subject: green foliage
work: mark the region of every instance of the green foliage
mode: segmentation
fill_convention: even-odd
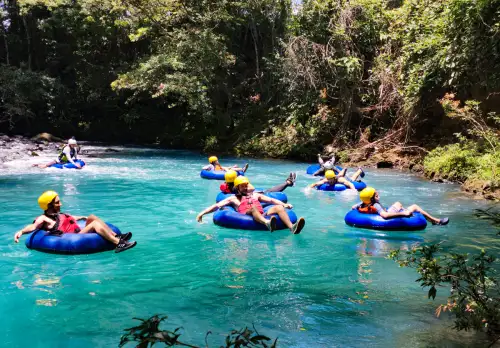
[[[136,347],[143,348],[152,347],[157,343],[164,343],[165,347],[180,346],[195,348],[199,348],[199,346],[186,343],[179,341],[180,333],[181,328],[177,328],[173,331],[165,330],[160,330],[160,324],[169,317],[165,316],[162,317],[155,315],[147,320],[133,318],[142,322],[139,325],[131,328],[125,329],[126,333],[120,339],[119,347],[123,347],[131,342],[137,342]],[[224,348],[238,348],[247,347],[275,348],[277,345],[277,338],[273,341],[268,337],[259,334],[256,329],[252,330],[246,328],[239,330],[232,330],[225,340],[225,345],[219,347]],[[206,342],[208,335],[212,332],[208,332],[205,340]],[[209,347],[207,341],[205,347]]]
[[[25,125],[32,123],[36,117],[58,117],[59,110],[58,105],[61,101],[57,99],[60,86],[55,79],[50,78],[42,74],[8,66],[0,65],[0,93],[2,97],[0,105],[0,123],[6,123],[11,129],[16,124],[21,123]]]
[[[480,103],[476,101],[466,101],[464,107],[460,107],[460,102],[453,99],[453,95],[447,95],[440,101],[447,116],[464,122],[468,128],[465,135],[460,133],[456,134],[461,143],[438,147],[428,154],[424,161],[425,173],[430,176],[436,175],[453,180],[464,182],[489,182],[493,188],[498,187],[500,183],[500,155],[497,151],[500,145],[500,140],[495,128],[487,123],[489,118],[494,125],[498,125],[498,118],[495,113],[489,113],[486,117],[479,108]]]
[[[496,162],[496,113],[484,118],[495,106],[494,100],[500,88],[500,23],[499,0],[388,1],[384,0],[303,0],[293,13],[291,0],[260,0],[238,1],[214,0],[124,0],[119,2],[110,0],[21,0],[6,2],[2,12],[0,59],[5,65],[5,78],[13,70],[19,71],[12,78],[16,83],[3,87],[7,96],[0,120],[0,130],[67,133],[88,138],[140,142],[157,142],[166,146],[228,150],[242,154],[307,158],[327,144],[335,143],[336,148],[355,148],[363,129],[371,128],[371,139],[388,139],[380,147],[411,141],[423,141],[435,131],[447,137],[455,130],[443,130],[438,127],[450,111],[443,101],[440,107],[437,102],[447,92],[456,93],[463,100],[474,98],[483,104],[466,104],[462,112],[454,111],[464,122],[482,121],[467,134],[467,141],[476,142],[480,155],[473,164],[463,158],[455,161],[481,169],[480,178],[496,177],[496,167],[488,166],[488,161]],[[32,74],[34,89],[27,93],[20,78]],[[453,176],[466,180],[461,167]],[[436,164],[434,169],[444,173],[449,170]],[[471,151],[472,145],[464,145],[464,151]]]
[[[499,231],[497,234],[500,235],[500,212],[497,207],[491,207],[487,209],[476,209],[475,214],[476,217],[483,219],[490,220],[493,224]]]
[[[493,345],[500,337],[500,280],[497,273],[498,266],[496,257],[487,254],[483,248],[478,255],[450,253],[445,253],[440,244],[430,244],[408,250],[392,250],[388,257],[396,262],[402,267],[410,267],[415,269],[421,277],[415,281],[420,282],[421,286],[429,288],[428,297],[435,299],[439,287],[450,287],[451,291],[446,304],[442,304],[436,308],[436,317],[447,310],[455,315],[455,330],[473,330],[485,332],[489,335]],[[500,215],[496,205],[486,209],[476,209],[475,214],[478,218],[490,220],[500,233]]]
[[[398,262],[401,267],[411,267],[416,269],[421,277],[415,281],[420,282],[422,287],[429,287],[428,296],[435,299],[437,292],[437,288],[447,286],[451,287],[451,292],[447,304],[439,306],[436,311],[437,316],[447,310],[455,314],[455,330],[474,330],[487,332],[493,341],[497,340],[500,334],[500,288],[494,265],[496,258],[488,254],[483,250],[477,255],[458,254],[454,253],[446,254],[441,253],[442,247],[438,244],[415,248],[410,251],[394,250],[389,257]]]

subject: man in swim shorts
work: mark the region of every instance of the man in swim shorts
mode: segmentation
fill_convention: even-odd
[[[59,155],[57,160],[52,161],[46,164],[32,164],[40,168],[46,168],[54,164],[58,163],[63,164],[72,163],[76,168],[81,169],[81,165],[75,161],[77,160],[77,154],[79,150],[77,142],[74,138],[68,139],[68,144],[63,147]]]
[[[237,190],[236,195],[227,198],[222,201],[207,208],[197,215],[197,221],[201,223],[204,215],[215,211],[225,206],[231,205],[241,214],[251,215],[256,222],[265,225],[272,233],[276,228],[277,218],[271,214],[277,214],[281,220],[290,230],[293,234],[299,234],[305,225],[305,219],[301,217],[295,224],[292,224],[285,208],[292,208],[293,206],[263,195],[259,193],[248,194],[248,187],[250,183],[246,177],[240,176],[235,179],[234,185]],[[260,202],[275,204],[266,213],[264,211]],[[269,219],[265,218],[269,215]]]
[[[446,225],[450,222],[448,217],[440,219],[434,217],[415,204],[412,205],[405,209],[401,203],[399,202],[394,203],[389,209],[386,209],[380,204],[378,191],[371,187],[367,187],[360,192],[360,198],[362,203],[354,205],[351,209],[357,209],[360,213],[379,214],[382,218],[387,219],[397,217],[409,217],[415,212],[419,212],[429,221],[434,225]]]
[[[238,171],[242,171],[244,174],[248,168],[248,163],[247,163],[242,167],[244,168],[237,167],[237,164],[232,167],[225,167],[221,166],[216,156],[210,156],[208,160],[210,164],[202,168],[203,170],[212,171],[227,171],[231,170]]]
[[[28,234],[39,229],[43,229],[54,235],[61,235],[67,233],[96,233],[105,239],[116,245],[115,252],[122,252],[135,246],[137,242],[128,242],[132,236],[131,231],[118,236],[113,232],[109,226],[95,215],[91,215],[87,217],[83,216],[73,216],[66,214],[60,212],[62,204],[58,195],[55,191],[46,191],[38,198],[38,203],[42,210],[44,210],[44,214],[36,218],[32,224],[28,225],[19,231],[15,233],[14,240],[18,244],[19,238],[24,234]],[[79,220],[86,220],[86,226],[81,230],[75,222]]]
[[[234,182],[238,175],[236,171],[232,170],[228,170],[224,175],[225,181],[224,183],[220,185],[220,190],[224,193],[228,194],[233,193],[233,194],[237,192],[234,186]],[[284,191],[287,187],[294,186],[296,179],[296,173],[291,172],[285,182],[285,183],[280,184],[273,187],[264,191],[264,193],[273,192],[280,192]]]
[[[356,189],[352,182],[351,182],[343,177],[340,177],[336,176],[334,171],[332,170],[327,170],[325,173],[325,178],[317,182],[310,185],[309,187],[312,188],[323,185],[324,184],[334,185],[338,183],[338,184],[342,184],[351,189]]]

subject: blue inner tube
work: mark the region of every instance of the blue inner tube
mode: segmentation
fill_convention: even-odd
[[[57,163],[50,166],[49,167],[49,168],[53,168],[64,169],[62,168],[71,169],[77,169],[77,167],[71,163],[68,162],[68,163],[63,164]],[[82,160],[76,160],[73,162],[80,164],[80,166],[83,168],[85,166],[85,162]]]
[[[200,177],[205,179],[218,180],[225,180],[225,176],[224,178],[226,172],[221,170],[217,171],[212,171],[202,170],[200,173]],[[238,171],[238,176],[244,175],[245,174],[241,171]]]
[[[283,203],[287,203],[288,199],[286,194],[282,192],[267,192],[269,193],[264,193],[264,195],[282,201]],[[216,199],[216,203],[218,203],[223,200],[229,197],[235,195],[233,194],[228,194],[221,192],[217,195]],[[256,189],[256,192],[262,192],[262,190]]]
[[[401,230],[408,231],[421,230],[426,228],[427,222],[424,216],[419,213],[413,213],[413,216],[407,217],[398,217],[389,219],[385,219],[377,214],[369,214],[361,213],[355,209],[348,212],[345,217],[345,223],[351,226],[370,229],[383,230]]]
[[[213,222],[217,225],[228,228],[248,230],[263,230],[268,231],[265,225],[255,222],[252,216],[244,214],[238,213],[234,208],[230,207],[226,207],[216,212],[213,216]],[[297,221],[297,217],[295,213],[291,210],[285,209],[292,223],[294,223]],[[281,220],[278,215],[274,214],[277,219],[277,229],[285,229],[287,228]],[[268,205],[270,206],[264,207],[264,211],[266,212],[274,205]]]
[[[307,174],[312,175],[322,167],[318,164],[314,164],[307,167],[306,172]],[[343,169],[343,168],[339,166],[335,166],[335,167],[338,171],[342,171]],[[320,174],[322,175],[317,175],[320,176],[324,176],[324,174]]]
[[[343,191],[347,189],[347,187],[343,184],[338,183],[334,185],[331,185],[326,183],[316,187],[317,190],[328,191]],[[367,187],[366,183],[362,182],[355,181],[349,180],[355,187],[358,191],[360,191]]]
[[[67,233],[60,236],[48,235],[48,232],[40,229],[31,233],[26,241],[27,248],[49,253],[60,254],[88,254],[112,250],[116,247],[114,244],[106,240],[96,233],[87,233],[83,234],[73,233]],[[120,235],[121,231],[115,226],[109,223],[106,224],[117,234]],[[81,229],[85,226],[85,220],[79,220],[77,223]]]

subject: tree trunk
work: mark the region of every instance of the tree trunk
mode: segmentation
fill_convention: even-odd
[[[5,51],[6,57],[6,64],[9,65],[10,65],[9,52],[9,48],[8,43],[7,36],[5,28],[2,23],[2,33],[4,40]]]
[[[28,46],[28,70],[32,71],[31,67],[31,63],[32,59],[31,54],[31,38],[27,22],[25,14],[24,16],[23,14],[22,18],[26,33],[26,37]]]

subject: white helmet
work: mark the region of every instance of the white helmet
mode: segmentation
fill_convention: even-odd
[[[69,138],[68,144],[71,145],[77,145],[77,141],[73,138],[71,138],[70,140]]]

